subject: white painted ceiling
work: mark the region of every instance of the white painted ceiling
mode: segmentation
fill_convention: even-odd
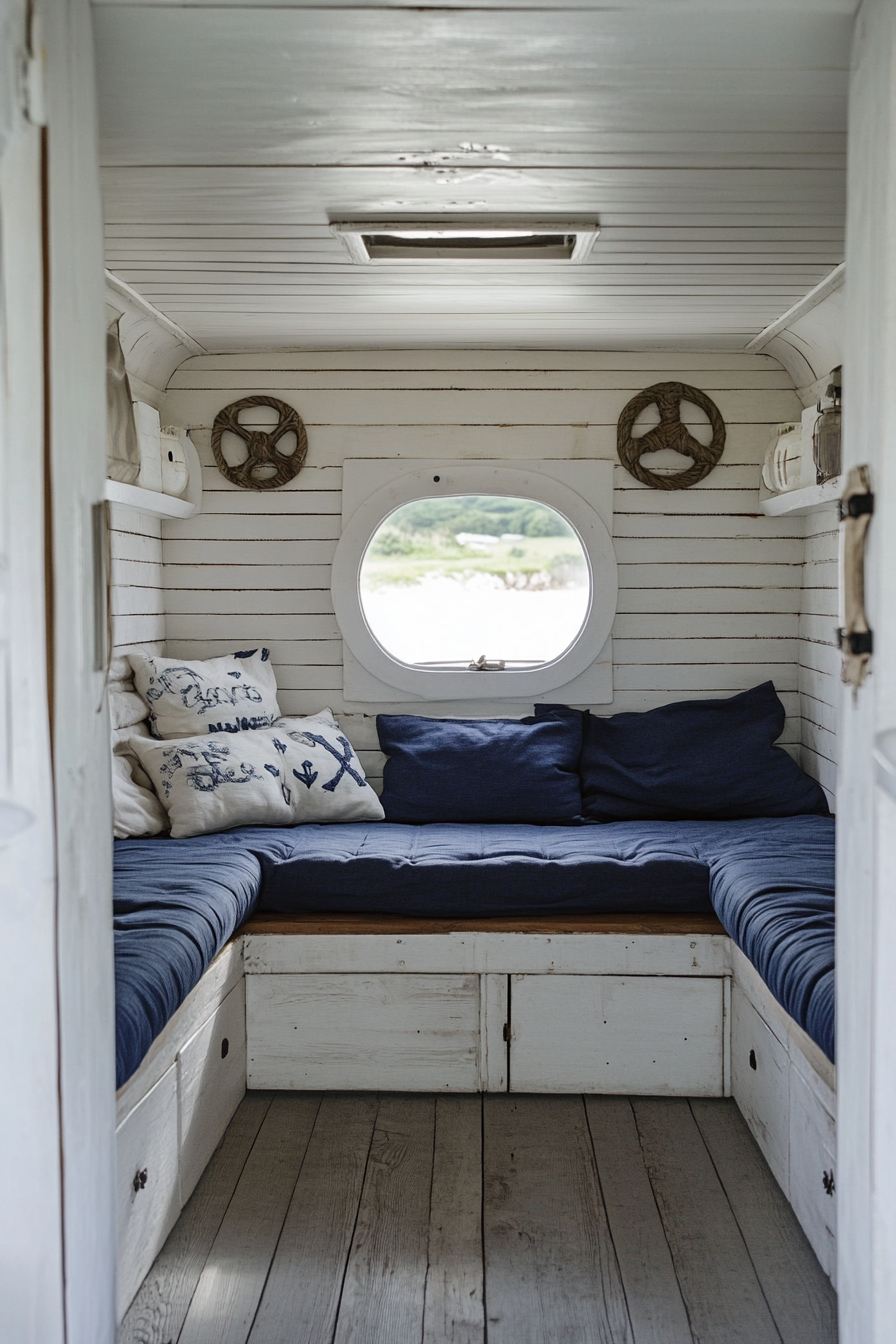
[[[617,4],[445,3],[435,8],[356,3],[174,5],[142,2],[95,5],[108,268],[209,349],[261,346],[471,345],[600,348],[659,346],[741,348],[843,260],[845,120],[853,0],[782,0],[768,9],[750,0],[705,0],[703,9],[677,0]],[[355,266],[328,227],[329,219],[426,213],[598,216],[602,231],[586,266],[538,263]]]

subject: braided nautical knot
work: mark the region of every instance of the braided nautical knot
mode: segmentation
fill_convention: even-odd
[[[702,480],[717,464],[723,452],[726,436],[724,421],[715,403],[702,390],[677,382],[665,382],[650,386],[631,399],[622,411],[617,426],[617,448],[621,463],[631,475],[643,483],[656,489],[671,490],[687,488]],[[672,449],[692,459],[690,467],[674,474],[660,475],[641,465],[642,454],[658,451],[662,449]],[[701,444],[681,421],[681,404],[684,400],[705,411],[712,429],[712,439],[709,445]],[[632,428],[638,417],[650,403],[656,404],[660,417],[660,423],[637,438],[632,437]]]
[[[219,412],[214,421],[211,442],[217,466],[226,479],[243,488],[258,490],[273,489],[293,479],[301,469],[306,459],[308,447],[306,431],[302,419],[294,408],[273,397],[260,395],[246,397],[229,405]],[[264,430],[254,429],[240,422],[239,415],[243,409],[266,406],[277,411],[279,420],[275,427]],[[247,448],[247,456],[239,465],[231,466],[226,460],[220,446],[225,432],[233,433],[243,440]],[[287,434],[296,434],[296,445],[288,454],[278,446]]]

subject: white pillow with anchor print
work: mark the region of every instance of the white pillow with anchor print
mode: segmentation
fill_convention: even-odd
[[[384,811],[378,796],[367,781],[363,768],[350,743],[328,708],[314,715],[300,718],[281,718],[274,727],[286,735],[294,752],[301,758],[298,767],[289,762],[289,780],[295,786],[294,819],[301,823],[327,823],[384,820]]]
[[[166,658],[135,652],[128,655],[133,670],[136,689],[148,705],[150,729],[154,737],[163,739],[184,738],[198,734],[231,734],[270,727],[279,717],[276,680],[268,649],[260,648],[206,660]]]
[[[244,825],[295,825],[295,799],[300,787],[292,779],[292,769],[303,770],[301,754],[285,734],[266,729],[228,734],[213,734],[160,742],[145,738],[132,738],[131,744],[169,817],[172,838],[176,839],[221,831]]]

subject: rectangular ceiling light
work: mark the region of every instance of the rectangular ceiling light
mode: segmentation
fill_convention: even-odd
[[[428,219],[345,221],[333,221],[329,228],[340,237],[355,264],[385,263],[500,262],[557,261],[579,265],[586,260],[599,233],[597,220],[580,221],[515,218],[505,219],[467,216],[458,218],[439,217]]]

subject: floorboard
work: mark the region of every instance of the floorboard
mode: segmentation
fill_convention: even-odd
[[[422,1336],[433,1159],[435,1097],[386,1094],[381,1099],[341,1301],[334,1344],[418,1344]]]
[[[271,1104],[210,1251],[179,1337],[179,1344],[246,1344],[320,1104],[320,1096],[311,1093],[300,1096],[277,1096]]]
[[[763,1158],[734,1101],[722,1103],[693,1100],[690,1105],[739,1226],[784,1344],[837,1344],[837,1295],[817,1260],[784,1195]]]
[[[582,1097],[484,1095],[484,1230],[486,1273],[486,1310],[489,1344],[546,1344],[633,1344],[621,1278],[598,1188],[596,1172]]]
[[[729,1101],[580,1096],[346,1094],[251,1093],[245,1098],[119,1330],[119,1344],[836,1344],[836,1296],[735,1106]]]
[[[436,1100],[435,1135],[422,1344],[482,1344],[484,1333],[484,1274],[482,1232],[482,1101],[480,1096],[442,1096]]]
[[[345,1093],[324,1096],[280,1238],[250,1340],[250,1344],[283,1344],[287,1341],[299,1341],[303,1344],[331,1344],[335,1328],[344,1274],[353,1237],[378,1106],[374,1095]]]
[[[743,1237],[686,1099],[676,1098],[637,1098],[632,1102],[642,1149],[695,1339],[700,1344],[782,1344]]]
[[[636,1344],[693,1344],[693,1336],[663,1226],[642,1153],[632,1106],[627,1097],[587,1096],[585,1104],[603,1200],[620,1269]]]

